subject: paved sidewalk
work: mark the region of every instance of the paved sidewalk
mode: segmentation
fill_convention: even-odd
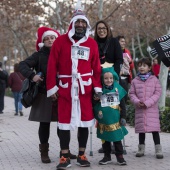
[[[5,105],[4,114],[0,114],[0,170],[56,170],[56,164],[59,160],[59,142],[56,131],[56,123],[51,123],[51,131],[49,143],[50,145],[50,149],[49,153],[52,163],[46,164],[41,163],[39,149],[38,129],[39,123],[28,121],[28,117],[30,109],[24,109],[24,116],[14,116],[14,109],[13,98],[5,97]],[[138,135],[134,133],[134,128],[127,126],[129,133],[125,138],[127,147],[126,146],[127,155],[124,156],[127,162],[128,166],[120,166],[116,164],[115,154],[111,156],[114,163],[106,165],[98,165],[98,161],[103,157],[103,154],[99,154],[97,151],[101,146],[101,141],[96,138],[96,130],[97,129],[93,128],[92,140],[93,138],[93,156],[89,156],[90,150],[90,135],[89,137],[87,149],[86,154],[88,158],[91,163],[91,167],[85,168],[78,167],[75,160],[70,162],[73,164],[70,170],[81,170],[79,169],[88,170],[151,170],[170,170],[170,133],[160,133],[161,141],[163,147],[164,159],[159,160],[155,158],[154,153],[154,146],[151,133],[146,135],[146,153],[144,157],[140,158],[135,158],[135,153],[137,149],[138,141]],[[72,153],[77,154],[77,150],[78,146],[76,138],[77,134],[77,131],[71,131],[71,140],[70,149]]]

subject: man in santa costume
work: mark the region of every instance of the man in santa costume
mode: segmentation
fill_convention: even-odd
[[[52,47],[48,64],[47,73],[47,96],[54,99],[58,98],[58,126],[60,130],[60,145],[62,153],[61,155],[60,162],[57,167],[57,169],[65,169],[71,166],[69,155],[68,156],[70,137],[70,130],[78,129],[78,138],[79,150],[77,160],[77,164],[80,166],[86,167],[90,166],[90,162],[87,159],[85,155],[85,151],[88,138],[88,127],[92,127],[95,122],[93,113],[92,108],[92,95],[93,89],[96,94],[98,94],[102,92],[100,80],[101,70],[100,62],[98,54],[98,48],[96,43],[93,39],[89,37],[89,32],[90,28],[89,21],[81,10],[79,9],[75,11],[73,16],[70,22],[70,25],[67,33],[57,38]],[[58,82],[56,86],[56,76],[58,77]]]

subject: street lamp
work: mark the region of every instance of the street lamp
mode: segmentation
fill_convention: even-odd
[[[5,71],[6,69],[6,63],[8,59],[7,55],[6,57],[5,55],[3,58],[4,66]]]
[[[139,59],[137,58],[135,58],[135,60],[137,63]]]

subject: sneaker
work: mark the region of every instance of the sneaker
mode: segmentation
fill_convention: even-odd
[[[68,158],[64,158],[63,155],[60,159],[60,161],[56,168],[58,170],[64,170],[70,167],[71,167],[70,159]]]
[[[19,114],[17,113],[13,114],[16,116]]]
[[[115,157],[117,158],[117,163],[120,165],[127,165],[126,161],[124,160],[123,155],[119,155]]]
[[[20,112],[20,116],[23,116],[23,112],[21,110]]]
[[[101,160],[99,162],[100,165],[104,165],[108,164],[112,162],[111,157],[112,156],[108,157],[110,156],[103,156],[105,157]]]
[[[87,159],[85,155],[80,156],[80,154],[77,158],[77,163],[76,164],[82,167],[89,167],[90,165],[90,163]]]

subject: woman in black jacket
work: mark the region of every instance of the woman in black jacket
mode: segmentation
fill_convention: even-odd
[[[95,33],[94,38],[96,41],[98,45],[100,60],[102,68],[103,67],[109,67],[113,66],[115,71],[119,76],[120,74],[120,70],[122,66],[123,62],[123,55],[121,47],[118,40],[112,36],[112,34],[110,28],[106,22],[102,20],[101,20],[97,22],[95,28]],[[126,116],[126,110],[124,97],[121,101],[120,105],[121,109],[121,118],[126,122],[125,120]],[[119,164],[125,164],[124,160],[122,159],[120,160],[114,150],[114,144],[112,147],[112,153],[115,153],[118,160]],[[122,144],[120,143],[115,143],[117,142],[113,143],[118,146],[115,148],[121,148],[122,151]],[[100,150],[99,148],[99,153],[101,153],[105,152],[102,147]],[[106,164],[110,162],[104,159],[104,164]],[[119,82],[121,86],[121,79],[119,79]],[[117,150],[116,152],[118,152]]]
[[[102,64],[106,63],[105,64],[109,63],[113,65],[114,69],[119,76],[120,72],[120,69],[123,63],[123,56],[122,52],[121,47],[117,39],[113,37],[110,29],[108,25],[105,21],[99,21],[96,23],[95,32],[94,39],[95,39],[98,45],[99,51],[101,65]]]
[[[39,131],[39,133],[38,131],[40,141],[39,148],[41,155],[41,159],[43,163],[50,163],[51,161],[48,155],[49,146],[48,139],[49,141],[50,129],[50,122],[53,121],[57,121],[57,101],[52,101],[52,98],[47,98],[46,82],[46,78],[47,66],[48,61],[51,47],[52,47],[53,43],[58,36],[60,36],[58,32],[57,31],[47,27],[40,27],[37,32],[38,37],[36,45],[37,52],[34,53],[29,57],[23,61],[20,62],[19,67],[21,74],[25,77],[37,83],[38,83],[38,94],[35,99],[32,105],[29,118],[30,121],[35,121],[40,122]],[[57,129],[57,133],[59,137],[59,129]],[[74,159],[77,156],[72,155]],[[37,74],[40,73],[42,74]]]

